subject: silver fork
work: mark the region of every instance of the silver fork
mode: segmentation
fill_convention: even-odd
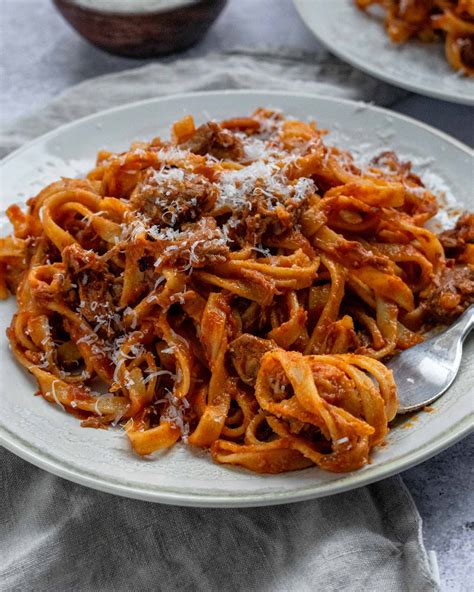
[[[387,365],[393,372],[397,386],[399,401],[398,414],[411,412],[430,404],[442,395],[452,384],[458,372],[462,356],[463,342],[474,326],[474,305],[471,305],[447,330],[424,342],[402,352],[389,361]]]

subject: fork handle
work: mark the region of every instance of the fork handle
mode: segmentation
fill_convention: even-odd
[[[474,305],[470,305],[463,313],[455,322],[454,324],[450,326],[446,332],[450,334],[456,333],[463,342],[467,336],[471,331],[474,327]]]

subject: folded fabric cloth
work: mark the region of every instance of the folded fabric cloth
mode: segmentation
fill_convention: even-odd
[[[199,509],[172,507],[121,498],[84,488],[37,469],[2,448],[0,472],[1,503],[0,510],[0,590],[15,591],[77,590],[82,591],[147,591],[264,592],[325,590],[332,591],[403,591],[424,592],[440,590],[422,540],[420,516],[400,476],[370,486],[328,498],[288,505],[245,509]],[[170,93],[222,88],[259,88],[296,90],[376,102],[389,105],[406,94],[376,81],[328,56],[277,52],[234,52],[147,66],[91,80],[70,89],[45,108],[3,130],[0,136],[0,154],[5,154],[30,139],[68,121],[111,106]]]
[[[355,100],[370,101],[380,105],[390,106],[410,93],[378,81],[356,70],[326,53],[314,55],[296,51],[270,50],[265,51],[237,50],[225,53],[212,53],[203,58],[181,59],[168,63],[155,63],[142,67],[95,78],[72,87],[42,109],[0,131],[0,156],[3,156],[27,141],[62,124],[98,111],[130,102],[171,94],[220,89],[269,89],[322,94]]]
[[[2,493],[0,549],[0,586],[9,591],[110,591],[217,592],[359,591],[369,592],[426,591],[439,590],[432,577],[421,537],[421,522],[412,499],[399,477],[347,493],[308,502],[263,508],[231,509],[200,509],[172,507],[122,498],[84,488],[44,472],[3,450],[1,475]]]

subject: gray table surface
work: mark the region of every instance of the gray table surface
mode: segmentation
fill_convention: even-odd
[[[0,119],[3,124],[35,110],[66,88],[88,78],[137,66],[145,62],[110,56],[89,45],[73,32],[57,14],[49,0],[0,0],[0,78],[1,82]],[[436,457],[404,473],[403,477],[415,500],[424,522],[424,535],[426,546],[437,553],[443,590],[457,592],[473,590],[474,575],[472,569],[474,516],[474,505],[472,501],[474,436],[470,436]],[[205,39],[187,54],[196,55],[237,47],[283,46],[308,51],[318,51],[322,48],[300,19],[290,0],[229,0],[228,5]],[[445,131],[472,146],[474,142],[473,110],[467,107],[414,95],[410,95],[395,106],[396,111],[410,115]]]

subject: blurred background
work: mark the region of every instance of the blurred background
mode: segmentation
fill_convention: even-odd
[[[125,58],[111,55],[89,44],[68,25],[55,8],[51,0],[0,0],[2,14],[0,31],[2,60],[2,78],[5,91],[2,95],[2,109],[7,106],[10,117],[21,115],[30,108],[40,106],[66,88],[87,78],[136,67],[147,63],[151,60]],[[203,55],[211,51],[226,51],[238,48],[261,48],[267,45],[314,51],[322,49],[311,33],[300,19],[291,0],[228,0],[222,12],[201,41],[190,49],[161,59],[166,62],[179,57]]]
[[[139,66],[151,60],[125,58],[109,54],[91,45],[66,23],[51,0],[0,0],[0,68],[2,91],[0,101],[1,118],[11,119],[28,113],[40,107],[63,90],[88,78]],[[250,50],[280,47],[307,52],[322,52],[323,48],[301,20],[291,0],[228,0],[222,11],[201,41],[186,51],[158,59],[169,61],[180,57],[204,55],[209,52],[229,51],[239,48]],[[415,117],[454,135],[470,145],[474,144],[474,129],[472,125],[459,126],[459,120],[469,121],[473,111],[467,107],[412,95],[408,99],[398,102],[395,110]],[[96,4],[110,4],[112,0],[99,0]],[[78,0],[93,5],[93,0]],[[131,0],[119,0],[128,5]],[[174,0],[161,0],[168,3]]]

